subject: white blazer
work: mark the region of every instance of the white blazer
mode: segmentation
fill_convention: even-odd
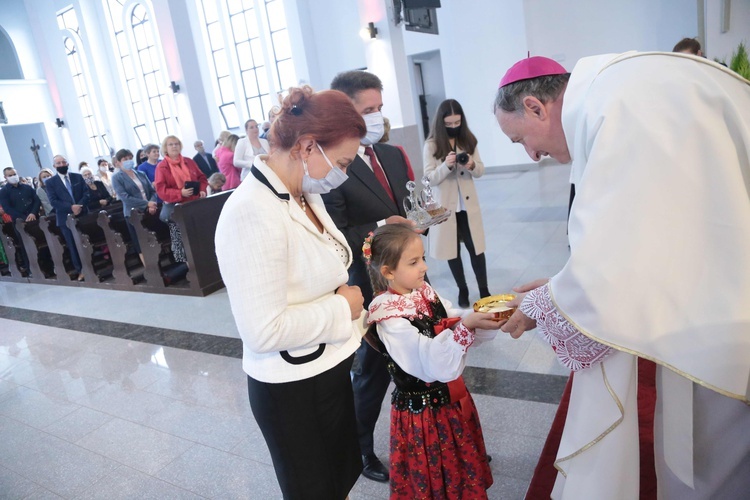
[[[224,205],[216,230],[215,245],[219,265],[237,327],[243,341],[243,369],[248,375],[261,382],[278,383],[307,379],[332,368],[350,356],[360,346],[362,334],[361,320],[353,322],[347,300],[334,291],[348,280],[347,268],[351,263],[351,252],[342,233],[338,230],[326,211],[320,195],[305,194],[308,210],[312,209],[328,233],[348,251],[348,259],[345,265],[331,243],[315,226],[289,194],[283,183],[265,163],[266,154],[256,158],[248,179],[237,188]]]
[[[241,180],[243,180],[247,177],[254,162],[255,155],[252,144],[250,142],[248,137],[243,137],[238,142],[235,149],[233,163],[237,167],[242,168],[241,175]],[[259,141],[266,154],[270,153],[270,145],[266,139],[260,138]]]

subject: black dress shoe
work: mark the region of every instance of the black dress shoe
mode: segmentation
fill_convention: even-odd
[[[383,482],[389,482],[389,474],[388,470],[378,458],[375,454],[370,455],[362,455],[363,467],[362,475],[365,477],[374,481]]]

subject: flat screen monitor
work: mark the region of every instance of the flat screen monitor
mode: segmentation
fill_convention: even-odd
[[[437,20],[436,9],[424,8],[418,9],[405,9],[404,12],[405,30],[433,34],[439,34]]]

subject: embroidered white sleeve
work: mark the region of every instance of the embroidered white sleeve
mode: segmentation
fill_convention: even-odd
[[[521,304],[520,309],[525,315],[537,321],[537,327],[556,353],[561,364],[574,371],[585,369],[603,360],[612,352],[612,348],[595,341],[584,335],[564,318],[553,305],[547,285],[535,289],[528,293]]]
[[[378,333],[389,354],[398,365],[406,372],[427,382],[441,381],[446,382],[454,380],[460,376],[465,366],[466,351],[467,347],[461,341],[464,337],[452,330],[446,329],[435,337],[431,338],[420,334],[407,318],[389,318],[377,323]],[[472,334],[466,329],[466,337]]]

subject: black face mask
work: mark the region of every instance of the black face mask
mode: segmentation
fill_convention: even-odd
[[[69,166],[68,165],[64,165],[66,166],[56,167],[57,172],[58,172],[62,175],[66,175],[68,171]]]
[[[461,126],[456,126],[458,127],[446,127],[446,130],[448,137],[453,138],[459,137]]]

